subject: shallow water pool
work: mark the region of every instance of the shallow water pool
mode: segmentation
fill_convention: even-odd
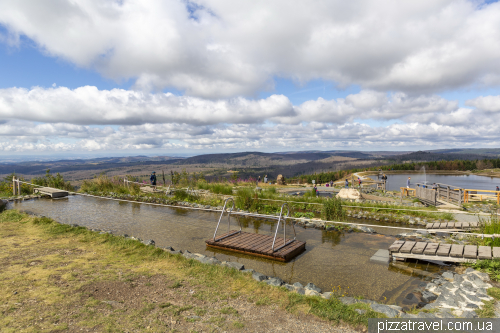
[[[397,268],[393,265],[371,262],[370,257],[379,249],[385,249],[396,240],[393,236],[358,233],[344,233],[311,229],[296,226],[297,239],[307,242],[306,251],[288,263],[283,263],[242,254],[208,248],[205,244],[205,240],[213,236],[219,214],[182,208],[174,208],[80,196],[71,196],[63,199],[41,199],[21,201],[9,203],[9,207],[38,215],[50,217],[62,223],[71,224],[110,231],[119,235],[126,234],[143,239],[153,239],[159,247],[171,246],[175,249],[187,250],[217,257],[220,261],[227,260],[239,262],[250,268],[267,275],[279,277],[288,283],[300,282],[304,284],[311,282],[326,291],[331,291],[333,287],[341,286],[344,295],[358,296],[384,303],[395,304],[402,304],[403,298],[421,282],[424,277],[414,274],[409,270]],[[272,235],[277,221],[250,218],[231,217],[231,223],[234,230],[240,222],[245,231]],[[421,269],[437,272],[442,268],[436,265],[424,266],[411,263]],[[227,231],[227,219],[225,216],[220,228],[220,233]],[[291,225],[287,229],[287,236],[293,236]]]

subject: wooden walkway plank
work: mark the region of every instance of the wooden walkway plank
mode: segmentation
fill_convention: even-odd
[[[454,229],[455,227],[455,223],[453,222],[448,222],[447,224],[447,228],[450,229]]]
[[[451,244],[439,244],[439,246],[436,253],[437,256],[449,256],[449,253],[451,248]]]
[[[439,228],[442,229],[447,229],[447,224],[449,223],[445,222],[444,223],[440,223],[440,224]]]
[[[451,246],[450,255],[452,257],[461,258],[463,257],[464,245],[454,244]]]
[[[455,222],[455,228],[460,229],[462,228],[462,222]]]
[[[469,222],[462,222],[462,228],[465,228],[463,229],[468,228],[470,227]]]
[[[498,259],[500,259],[500,247],[493,247],[493,258]]]
[[[465,245],[464,249],[464,253],[463,257],[469,259],[477,259],[477,255],[478,249],[477,251],[477,246],[473,245]]]
[[[400,252],[403,253],[411,253],[412,248],[415,246],[416,242],[412,241],[406,241],[404,245],[400,248]]]
[[[396,241],[389,247],[389,251],[392,252],[399,252],[400,248],[402,247],[405,242],[406,241],[398,241],[400,240]]]
[[[416,254],[421,254],[425,251],[424,250],[428,243],[426,242],[417,242],[416,244],[411,251],[411,253]]]
[[[478,222],[470,222],[470,227],[473,228],[477,228],[478,226]]]
[[[485,259],[492,259],[492,251],[490,246],[479,246],[478,249],[478,259],[484,260]]]
[[[423,254],[428,255],[432,255],[432,256],[436,255],[436,252],[438,248],[439,244],[437,243],[429,243],[426,247],[423,253]]]

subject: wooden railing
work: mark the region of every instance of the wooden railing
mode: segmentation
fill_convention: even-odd
[[[406,196],[415,197],[416,195],[416,190],[412,188],[402,187],[400,187],[401,193],[402,196]]]
[[[494,200],[495,200],[497,204],[500,204],[500,191],[484,190],[468,189],[464,189],[463,197],[463,201],[464,203],[468,203],[472,201]],[[483,194],[483,193],[487,193],[488,194]]]

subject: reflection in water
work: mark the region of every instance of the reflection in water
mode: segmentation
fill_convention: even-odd
[[[344,233],[337,231],[327,231],[323,230],[321,231],[322,235],[322,244],[327,243],[331,243],[332,247],[340,243],[343,238],[344,234]]]
[[[237,253],[205,247],[205,240],[212,237],[219,217],[217,213],[117,201],[79,196],[72,196],[64,200],[42,199],[11,203],[10,207],[50,217],[62,223],[72,224],[76,223],[83,226],[111,231],[116,234],[126,234],[145,239],[153,239],[159,247],[171,246],[175,249],[184,249],[216,257],[221,261],[226,260],[235,261],[264,274],[279,277],[288,283],[300,282],[305,285],[311,281],[325,291],[331,291],[334,286],[341,286],[349,290],[349,295],[360,296],[377,301],[399,304],[407,293],[413,290],[422,277],[406,272],[402,269],[395,269],[393,265],[373,263],[369,259],[378,249],[387,249],[394,241],[395,237],[380,235],[369,235],[361,233],[342,233],[334,231],[322,231],[296,226],[297,239],[307,242],[306,251],[288,263],[284,263]],[[244,231],[271,235],[275,229],[277,221],[231,216],[231,229],[239,229],[240,222]],[[220,233],[227,230],[227,218],[221,221]],[[293,237],[293,229],[287,226],[287,237]]]

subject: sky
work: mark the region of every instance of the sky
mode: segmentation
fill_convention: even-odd
[[[381,0],[331,1],[123,0],[0,0],[0,156],[78,156],[187,155],[242,151],[345,150],[398,151],[456,148],[500,147],[500,3],[493,1],[467,0]]]

